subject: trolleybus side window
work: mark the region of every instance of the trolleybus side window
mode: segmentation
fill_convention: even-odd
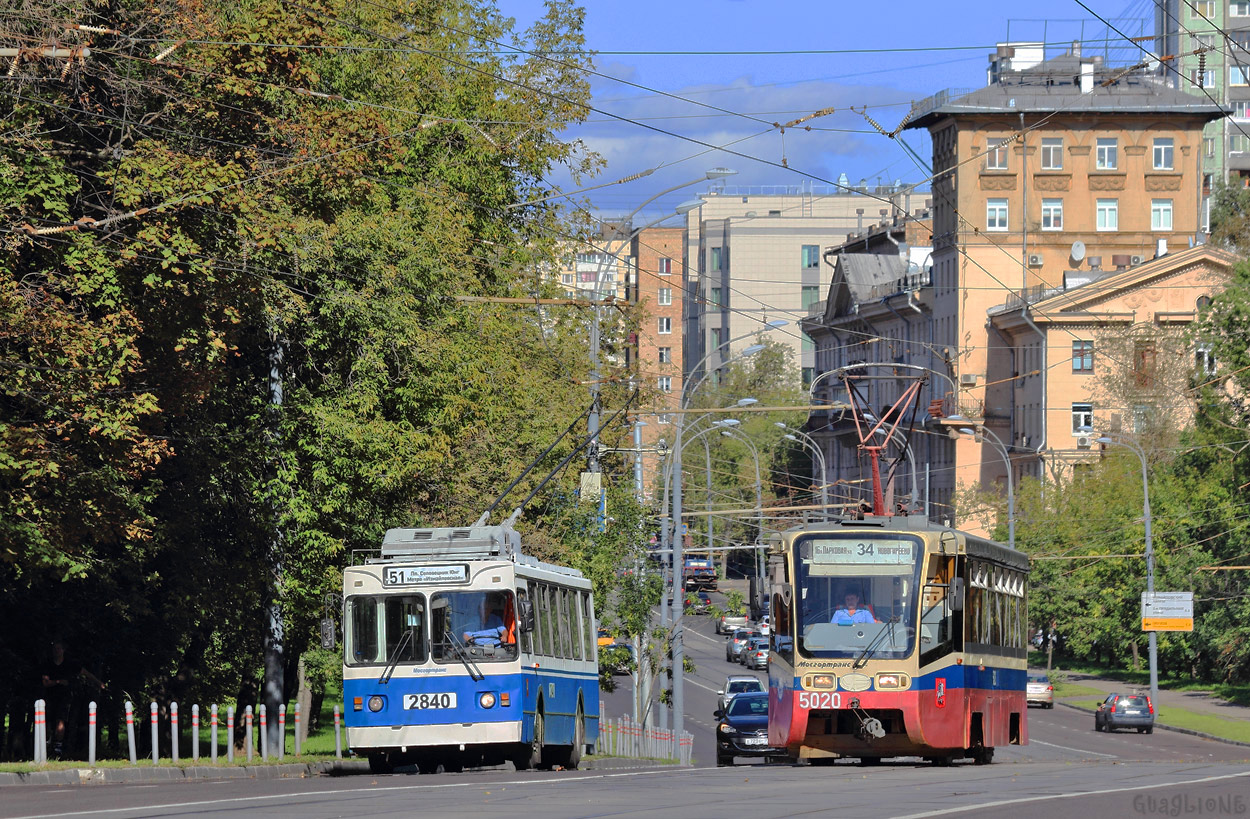
[[[569,612],[569,621],[572,645],[572,655],[574,659],[581,660],[583,656],[582,639],[580,624],[581,616],[579,602],[579,595],[577,591],[564,589],[562,593],[564,604]]]
[[[586,592],[580,592],[583,615],[583,639],[586,646],[586,656],[589,660],[594,658],[597,644],[592,595]]]
[[[552,589],[557,599],[557,606],[559,613],[559,622],[561,633],[561,642],[564,658],[573,658],[573,635],[570,622],[568,603],[568,589]]]
[[[345,647],[345,657],[347,665],[362,665],[385,664],[393,660],[400,662],[422,662],[426,661],[425,618],[425,597],[418,595],[357,596],[349,597],[347,603],[347,620],[349,626]]]

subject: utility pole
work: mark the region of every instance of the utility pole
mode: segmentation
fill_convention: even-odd
[[[280,527],[277,507],[271,509],[273,530],[269,547],[266,590],[267,623],[264,638],[264,680],[262,696],[266,709],[268,747],[265,751],[276,756],[282,735],[278,728],[280,706],[285,702],[285,647],[284,622],[281,600],[284,541]],[[280,411],[283,401],[284,386],[283,379],[285,343],[274,329],[271,333],[269,389],[271,397],[271,427],[269,435],[272,452],[273,476],[276,476],[280,444]]]

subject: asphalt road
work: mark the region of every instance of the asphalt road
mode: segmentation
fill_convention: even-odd
[[[19,786],[0,789],[0,819],[23,817],[199,817],[262,816],[307,819],[347,816],[497,817],[723,817],[852,816],[861,819],[955,815],[976,816],[1048,817],[1074,810],[1093,816],[1240,816],[1250,814],[1250,749],[1162,730],[1151,735],[1094,733],[1092,715],[1062,707],[1029,711],[1030,745],[998,749],[993,765],[939,768],[914,760],[897,760],[869,768],[850,761],[827,767],[768,765],[747,760],[732,768],[714,768],[714,719],[716,693],[727,674],[743,672],[724,660],[724,640],[714,635],[709,617],[689,617],[686,645],[698,668],[686,685],[687,727],[695,736],[695,767],[516,773],[507,767],[436,776],[409,774],[259,781],[253,780],[197,781],[155,785]],[[631,711],[631,688],[624,677],[619,690],[602,698],[605,714],[615,717]]]

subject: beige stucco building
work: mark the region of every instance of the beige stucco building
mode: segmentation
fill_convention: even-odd
[[[1103,369],[1123,367],[1121,384],[1133,380],[1134,354],[1105,356],[1112,335],[1123,344],[1129,328],[1144,326],[1175,337],[1178,326],[1192,319],[1196,300],[1217,287],[1230,262],[1223,252],[1201,246],[1202,128],[1225,113],[1208,100],[1165,87],[1146,74],[1105,70],[1097,60],[1067,55],[1018,72],[1003,72],[991,86],[956,98],[943,92],[917,105],[907,127],[928,128],[933,141],[933,281],[913,294],[839,296],[831,290],[821,323],[808,331],[828,353],[819,357],[821,369],[868,361],[908,363],[938,371],[929,384],[930,419],[913,440],[913,452],[925,465],[929,516],[953,520],[955,492],[960,485],[1004,483],[1008,460],[1015,478],[1057,476],[1089,455],[1090,435],[1073,434],[1082,425],[1101,435],[1117,423],[1130,432],[1145,411],[1141,405],[1105,406],[1102,417],[1093,398],[1094,380],[1072,367],[1075,355],[1083,367],[1090,351]],[[833,447],[841,434],[836,415],[813,419],[812,429]],[[982,425],[1004,442],[1001,453],[988,435],[979,442],[957,430]],[[848,328],[862,335],[858,350],[849,346]]]

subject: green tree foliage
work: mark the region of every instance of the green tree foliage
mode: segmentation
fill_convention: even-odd
[[[263,605],[275,586],[287,611],[294,661],[351,549],[375,547],[388,526],[469,522],[577,413],[584,360],[560,318],[457,299],[542,293],[536,271],[551,263],[562,230],[558,213],[545,206],[510,207],[544,193],[543,177],[558,164],[585,174],[597,160],[559,138],[561,125],[582,116],[586,96],[579,10],[561,0],[529,32],[519,32],[487,2],[464,0],[296,5],[269,0],[222,3],[181,0],[35,0],[5,23],[21,45],[90,46],[90,56],[65,62],[31,55],[16,61],[0,102],[5,119],[0,166],[0,584],[4,621],[30,620],[36,628],[0,637],[6,651],[32,662],[53,632],[70,636],[87,660],[130,691],[161,683],[172,692],[254,686]],[[560,61],[492,46],[513,43],[535,54],[561,53]]]

